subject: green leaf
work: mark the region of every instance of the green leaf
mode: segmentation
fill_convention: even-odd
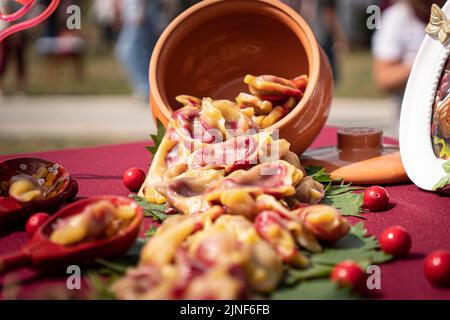
[[[87,278],[90,289],[90,298],[97,300],[111,300],[115,298],[113,294],[110,290],[111,284],[116,281],[118,277],[112,276],[106,277],[97,272],[90,272],[87,274]]]
[[[154,225],[151,225],[148,230],[144,232],[144,237],[137,239],[143,243],[145,243],[151,238],[154,236],[158,228]]]
[[[393,257],[383,252],[378,250],[379,246],[377,239],[373,236],[366,236],[367,232],[362,221],[351,228],[350,232],[346,236],[341,239],[332,247],[325,248],[322,252],[312,255],[311,260],[314,263],[333,266],[338,263],[348,259],[350,259],[360,263],[368,261],[375,264],[382,263],[389,261]]]
[[[305,281],[296,286],[283,288],[275,292],[271,297],[272,299],[279,300],[342,300],[355,299],[359,298],[349,289],[339,287],[335,284],[327,279],[318,279],[320,280]]]
[[[345,260],[351,260],[360,261],[365,264],[370,261],[374,264],[380,264],[388,261],[392,258],[390,256],[380,251],[368,251],[355,248],[356,249],[334,250],[335,249],[326,250],[320,255],[313,256],[312,263],[318,264],[329,265],[333,266]]]
[[[311,263],[309,268],[301,270],[289,269],[287,273],[286,282],[289,285],[301,281],[328,276],[331,271],[333,266],[345,260],[352,260],[358,263],[363,269],[372,264],[379,264],[384,263],[392,259],[392,256],[385,253],[379,250],[379,244],[377,240],[374,236],[368,236],[363,221],[353,226],[348,234],[331,247],[325,247],[323,251],[319,253],[312,253],[309,255]]]
[[[151,138],[153,142],[153,145],[145,148],[153,155],[155,155],[155,154],[158,149],[160,144],[163,139],[166,132],[166,130],[164,126],[160,121],[161,120],[157,119],[157,134],[155,135],[151,135]]]
[[[363,188],[352,187],[348,184],[342,184],[335,186],[330,186],[326,191],[325,196],[321,203],[329,205],[334,207],[340,210],[343,216],[352,216],[360,218],[364,217],[359,213],[364,213],[364,210],[362,209],[363,201],[363,193],[358,194],[353,192]]]
[[[444,163],[443,166],[445,172],[449,174],[450,174],[450,161],[448,161]]]
[[[306,269],[299,269],[289,268],[286,273],[286,277],[284,281],[287,285],[292,285],[300,281],[326,277],[330,274],[332,270],[332,266],[316,264],[313,264],[312,266]]]
[[[331,175],[327,173],[324,167],[316,166],[307,166],[304,168],[306,171],[307,175],[314,179],[316,181],[323,184],[327,184],[331,182],[332,182]]]
[[[357,223],[351,227],[349,234],[352,234],[359,238],[365,238],[367,242],[375,240],[376,243],[376,238],[374,238],[366,237],[367,233],[367,230],[363,222],[359,222]],[[348,237],[345,237],[336,243],[344,247],[348,247],[350,245],[345,243],[348,243]]]
[[[120,275],[125,273],[128,267],[126,264],[113,262],[109,261],[99,258],[98,258],[94,260],[98,264],[102,266],[107,270],[108,270],[113,274],[118,274]]]
[[[112,261],[101,259],[96,259],[95,262],[102,267],[100,270],[103,275],[107,275],[112,276],[110,275],[120,276],[125,274],[126,270],[130,267],[136,266],[139,260],[141,251],[144,244],[140,241],[136,241],[134,245],[130,248],[124,256],[118,259]]]
[[[450,174],[443,177],[434,185],[432,190],[435,191],[442,189],[448,185],[450,185]]]
[[[442,189],[447,186],[450,185],[450,161],[447,161],[442,165],[445,172],[449,174],[445,176],[440,179],[433,187],[433,191],[436,191]]]
[[[163,221],[170,216],[171,215],[169,215],[165,213],[166,205],[160,205],[151,203],[140,197],[135,194],[130,194],[128,198],[132,198],[137,204],[143,208],[144,214],[146,217],[150,217],[155,221]]]
[[[307,166],[305,168],[307,175],[311,177],[316,181],[324,185],[325,196],[321,203],[330,205],[340,210],[343,216],[352,216],[360,218],[364,218],[359,214],[365,212],[362,210],[363,200],[363,195],[354,193],[353,191],[362,190],[362,188],[353,187],[349,184],[332,185],[333,181],[330,174],[326,172],[325,167],[315,166]]]
[[[330,187],[333,182],[333,181],[330,174],[326,172],[326,171],[324,167],[316,166],[308,166],[303,168],[305,169],[307,175],[314,179],[315,181],[320,183],[324,185],[324,189],[326,190]]]
[[[355,191],[364,190],[364,188],[358,187],[353,187],[352,188],[351,183],[346,184],[342,183],[339,185],[332,186],[326,191],[326,195],[332,196]]]
[[[111,285],[125,274],[128,268],[137,266],[138,261],[144,244],[137,240],[134,245],[130,248],[124,256],[119,259],[112,261],[97,258],[94,262],[101,268],[88,272],[87,277],[90,285],[92,297],[94,299],[113,299],[114,297],[110,290]]]

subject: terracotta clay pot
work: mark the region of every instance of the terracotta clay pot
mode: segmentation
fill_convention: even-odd
[[[190,8],[177,17],[165,30],[154,48],[150,65],[150,78],[151,104],[154,115],[166,126],[172,111],[181,106],[174,100],[177,95],[185,94],[216,99],[234,99],[241,91],[248,92],[248,88],[243,82],[243,77],[247,74],[259,75],[270,74],[291,78],[303,74],[308,74],[309,82],[303,98],[290,113],[270,128],[280,130],[280,137],[289,140],[293,151],[301,153],[311,144],[326,122],[331,101],[333,86],[331,69],[327,59],[306,22],[292,9],[280,1],[272,0],[205,0]]]

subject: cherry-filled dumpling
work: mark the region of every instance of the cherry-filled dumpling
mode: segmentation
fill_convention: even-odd
[[[206,127],[213,129],[218,129],[222,137],[222,141],[231,137],[244,134],[249,130],[255,130],[252,132],[256,132],[257,126],[250,117],[243,112],[234,102],[227,100],[213,100],[209,98],[204,98],[202,102],[201,116],[202,122],[206,124]]]
[[[65,246],[112,237],[118,234],[128,226],[136,215],[136,204],[117,206],[111,202],[106,200],[102,200],[87,206],[80,212],[69,217],[58,220],[55,225],[50,237],[50,241]]]
[[[186,162],[187,157],[190,153],[180,141],[180,137],[171,127],[166,133],[160,144],[158,150],[153,157],[151,165],[145,181],[141,187],[138,195],[144,198],[148,201],[152,203],[162,204],[166,202],[166,198],[155,189],[155,186],[168,178],[179,175],[187,169]]]
[[[212,205],[221,204],[225,209],[226,213],[236,215],[240,215],[252,220],[257,213],[257,207],[256,198],[260,195],[269,194],[274,196],[279,199],[295,194],[295,187],[298,182],[303,177],[303,172],[285,161],[281,161],[260,164],[247,171],[243,170],[239,170],[235,171],[223,179],[216,187],[205,194],[205,199]]]
[[[238,299],[246,298],[253,292],[268,293],[277,287],[283,274],[282,262],[274,250],[259,236],[251,222],[242,217],[223,215],[208,223],[199,223],[202,216],[196,215],[169,218],[165,221],[152,239],[147,243],[142,252],[140,265],[136,268],[128,271],[125,276],[114,284],[112,290],[120,299]]]
[[[210,208],[210,204],[204,196],[205,192],[208,190],[216,187],[224,177],[224,171],[211,169],[207,170],[201,169],[192,169],[171,180],[162,182],[156,185],[156,190],[166,197],[170,205],[182,213],[188,214],[202,212]]]
[[[247,169],[259,163],[268,162],[272,160],[277,160],[285,156],[289,150],[289,144],[285,139],[274,140],[269,131],[262,131],[257,134],[252,135],[236,136],[222,143],[206,145],[198,149],[189,156],[188,161],[189,168],[202,168],[207,169],[212,168],[225,170],[226,174],[239,169]]]
[[[41,200],[45,199],[46,189],[43,185],[39,184],[38,179],[37,179],[30,175],[24,174],[19,174],[11,178],[9,182],[9,188],[8,193],[10,197],[20,202],[24,203],[32,201]]]
[[[280,161],[264,163],[257,165],[248,170],[238,170],[233,172],[223,179],[218,187],[212,191],[208,197],[211,200],[215,198],[214,194],[219,194],[225,191],[238,188],[254,194],[269,194],[279,198],[292,195],[295,193],[295,187],[302,178],[304,172],[285,161],[279,160]]]
[[[161,193],[156,190],[155,186],[165,180],[173,178],[180,175],[188,169],[187,165],[189,161],[187,158],[198,149],[207,150],[208,146],[227,142],[226,140],[235,134],[248,134],[250,129],[256,129],[254,122],[239,109],[236,104],[226,100],[215,101],[206,98],[202,100],[201,106],[194,105],[198,102],[195,97],[185,96],[177,97],[187,105],[172,114],[168,129],[154,157],[145,181],[141,187],[138,195],[153,203],[162,204],[166,202],[166,198]],[[251,151],[253,152],[257,149],[255,145]]]

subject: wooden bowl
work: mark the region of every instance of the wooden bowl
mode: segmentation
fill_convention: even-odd
[[[309,82],[304,97],[290,113],[270,128],[280,130],[280,137],[288,140],[291,144],[294,152],[301,153],[311,144],[326,122],[332,97],[333,85],[331,68],[327,59],[306,22],[292,9],[280,1],[266,0],[206,0],[195,5],[184,12],[173,21],[162,34],[154,49],[150,64],[150,102],[154,116],[166,126],[171,115],[172,111],[180,107],[174,98],[180,94],[188,94],[200,97],[205,97],[234,99],[241,91],[248,92],[248,88],[243,82],[243,77],[247,74],[259,75],[270,74],[291,78],[303,74],[309,75]]]
[[[16,158],[7,160],[0,161],[0,183],[7,183],[11,177],[20,174],[26,174],[31,175],[35,174],[40,167],[51,168],[52,172],[57,172],[55,180],[59,185],[55,190],[55,194],[42,200],[35,200],[24,203],[22,203],[8,196],[5,190],[0,190],[0,227],[7,222],[14,222],[26,219],[32,213],[41,211],[51,213],[58,209],[65,201],[75,197],[77,191],[76,183],[66,169],[62,166],[47,160],[36,158]]]
[[[37,270],[50,273],[57,272],[64,270],[70,265],[75,264],[79,265],[91,262],[97,258],[110,259],[115,259],[125,254],[130,247],[134,244],[139,234],[144,216],[142,208],[130,199],[117,196],[98,196],[77,201],[65,207],[54,215],[38,229],[31,239],[29,243],[22,247],[19,251],[0,256],[0,274],[25,266],[30,266]],[[117,235],[107,238],[84,242],[77,244],[65,246],[54,243],[50,241],[50,237],[55,225],[59,219],[64,219],[70,216],[78,214],[87,206],[102,200],[110,201],[115,205],[135,205],[136,215],[128,226]]]

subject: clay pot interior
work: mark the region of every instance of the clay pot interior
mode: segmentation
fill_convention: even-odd
[[[217,2],[192,13],[193,15],[174,26],[160,51],[159,60],[154,67],[159,68],[156,72],[156,84],[163,103],[173,111],[181,106],[174,100],[178,94],[188,94],[200,97],[211,97],[215,99],[234,99],[241,91],[248,92],[248,88],[243,82],[243,77],[247,74],[259,75],[264,74],[272,74],[290,78],[303,74],[310,74],[310,62],[312,53],[304,49],[310,44],[304,43],[306,37],[295,23],[286,17],[286,14],[273,5],[259,1],[247,1],[227,1]]]

